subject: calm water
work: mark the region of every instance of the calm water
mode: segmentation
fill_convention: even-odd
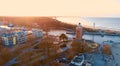
[[[93,40],[93,36],[94,37],[94,41],[100,44],[104,43],[102,42],[104,41],[111,40],[115,42],[120,42],[120,36],[106,36],[102,37],[101,35],[83,35],[83,38],[89,40]],[[58,36],[63,33],[66,33],[66,31],[62,30],[57,30],[55,31],[50,31],[49,34],[53,35]],[[67,34],[67,37],[68,35],[69,39],[71,39],[76,36],[74,35]]]
[[[95,23],[95,27],[98,28],[103,29],[107,29],[111,30],[120,31],[120,18],[102,18],[98,17],[100,18],[96,17],[97,18],[93,17],[86,18],[74,17],[61,17],[57,18],[58,20],[69,23],[73,24],[77,24],[76,25],[80,22],[83,26],[89,27],[93,27],[93,23]]]
[[[101,35],[84,35],[83,38],[89,40],[94,40],[96,42],[100,44],[102,44],[104,41],[111,40],[115,42],[120,42],[120,36],[106,36],[102,37]],[[94,38],[95,39],[93,39],[93,38]]]
[[[90,26],[93,26],[93,23],[95,23],[96,28],[106,29],[113,30],[120,31],[120,18],[82,18],[88,23],[89,23]]]

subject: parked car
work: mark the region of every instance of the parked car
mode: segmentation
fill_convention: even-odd
[[[70,63],[69,66],[82,66],[82,65],[84,62],[84,55],[78,55],[77,57],[76,55]]]
[[[56,59],[56,62],[63,63],[69,63],[69,59],[68,61],[67,58],[63,58],[59,59]]]

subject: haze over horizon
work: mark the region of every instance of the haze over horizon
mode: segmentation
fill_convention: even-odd
[[[120,17],[120,0],[0,0],[0,16],[46,16],[44,17],[49,16],[57,16],[60,18],[57,18],[58,20],[66,22],[72,24],[77,24],[79,22],[83,22],[81,23],[85,25],[87,24],[84,19],[78,18],[79,17]],[[70,16],[78,16],[74,18]],[[65,18],[65,17],[69,17],[70,18]]]
[[[73,16],[90,17],[120,17],[120,0],[0,0],[0,16]]]

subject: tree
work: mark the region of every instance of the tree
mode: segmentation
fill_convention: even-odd
[[[10,50],[6,48],[4,48],[1,50],[0,57],[0,66],[4,66],[2,65],[4,64],[10,60],[13,56],[12,52],[10,52]]]
[[[74,42],[70,45],[72,46],[72,50],[76,52],[80,53],[81,49],[81,43],[79,42]]]
[[[53,62],[53,66],[61,66],[63,65],[57,62]]]
[[[101,49],[103,54],[109,55],[113,54],[111,52],[111,49],[109,45],[103,45],[103,47]]]
[[[56,45],[53,44],[54,40],[55,39],[50,36],[45,37],[43,38],[41,43],[39,44],[37,48],[43,50],[45,55],[49,56],[52,55],[56,54],[56,51],[60,48],[56,48]]]
[[[72,50],[78,53],[80,53],[87,52],[87,51],[89,48],[85,42],[83,41],[73,41],[71,45],[72,46]]]
[[[60,40],[64,41],[68,40],[68,38],[63,32],[59,37]]]

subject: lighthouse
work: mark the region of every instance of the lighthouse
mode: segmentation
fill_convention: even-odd
[[[83,30],[83,28],[81,24],[79,23],[77,27],[76,28],[76,39],[81,40],[82,40]]]

